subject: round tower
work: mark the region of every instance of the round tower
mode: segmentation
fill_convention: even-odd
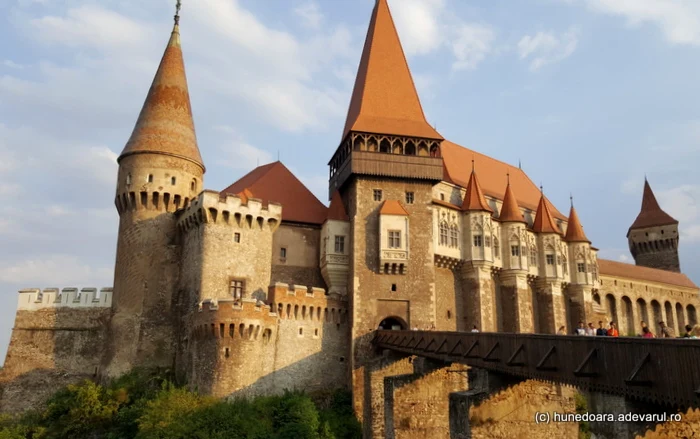
[[[175,293],[179,271],[180,251],[177,238],[176,211],[186,206],[201,191],[205,169],[197,144],[180,41],[179,26],[179,15],[176,15],[174,28],[149,92],[130,138],[118,159],[119,167],[115,202],[120,218],[116,259],[110,344],[104,361],[107,375],[114,376],[125,372],[136,366],[153,367],[168,367],[172,365],[174,353],[172,336],[173,331]]]
[[[679,236],[678,229],[679,222],[673,218],[661,209],[648,182],[645,177],[643,197],[641,211],[627,233],[628,241],[631,253],[635,260],[636,265],[643,266],[677,272],[681,272],[678,251]]]

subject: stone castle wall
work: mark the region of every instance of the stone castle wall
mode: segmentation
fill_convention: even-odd
[[[271,259],[271,285],[278,282],[296,285],[308,285],[321,288],[326,288],[319,264],[319,254],[321,246],[320,238],[321,228],[317,226],[283,223],[275,232],[273,236]],[[285,251],[285,257],[281,255],[283,247]]]

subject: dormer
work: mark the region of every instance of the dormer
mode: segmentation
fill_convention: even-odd
[[[409,251],[409,214],[398,200],[385,200],[382,205],[379,211],[379,272],[390,274],[406,274]]]
[[[477,177],[475,170],[473,169],[466,189],[464,199],[462,204],[464,231],[464,251],[463,255],[465,260],[493,262],[493,229],[491,219],[493,212],[485,198]]]
[[[564,239],[568,246],[568,252],[570,256],[571,266],[570,282],[574,284],[585,285],[591,285],[597,282],[597,270],[595,266],[595,260],[591,251],[591,243],[584,231],[572,202],[569,215],[567,231]]]
[[[539,254],[539,273],[540,277],[550,279],[563,279],[563,274],[561,244],[561,232],[555,223],[549,206],[549,202],[542,193],[538,206],[532,230],[537,235],[537,243]]]
[[[332,196],[326,221],[322,224],[321,239],[320,264],[322,275],[328,287],[329,294],[334,293],[345,295],[347,291],[347,280],[349,267],[350,241],[350,223],[340,194],[337,190]]]

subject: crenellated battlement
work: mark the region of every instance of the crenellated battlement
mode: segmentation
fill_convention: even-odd
[[[63,288],[62,290],[58,288],[32,289],[24,289],[19,291],[18,302],[17,309],[23,311],[32,311],[41,309],[58,308],[109,308],[112,304],[112,300],[113,288],[98,288]]]
[[[268,300],[272,309],[276,311],[277,316],[281,319],[316,321],[331,323],[347,323],[348,304],[344,296],[334,293],[327,295],[325,289],[280,283],[276,283],[268,288]]]
[[[180,209],[186,209],[190,204],[190,198],[179,194],[175,194],[165,191],[159,191],[145,190],[136,192],[135,191],[123,192],[119,194],[115,197],[115,205],[119,214],[122,214],[130,211],[143,210],[150,210],[174,213],[176,211]]]
[[[209,223],[230,225],[234,227],[250,229],[257,228],[262,230],[267,226],[272,233],[280,224],[282,212],[282,205],[275,203],[269,203],[265,207],[262,200],[250,197],[245,204],[239,195],[223,194],[213,191],[205,190],[192,200],[190,204],[184,210],[178,222],[178,226],[184,233],[205,223]]]

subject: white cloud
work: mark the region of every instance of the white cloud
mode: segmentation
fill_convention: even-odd
[[[455,29],[455,35],[451,42],[452,51],[456,59],[452,66],[453,70],[470,70],[475,68],[491,52],[493,41],[495,38],[495,31],[489,26],[478,24],[462,24]]]
[[[700,185],[694,185],[686,184],[656,193],[659,203],[664,210],[670,215],[679,221],[680,235],[681,242],[700,242]]]
[[[35,259],[26,259],[13,264],[0,267],[0,281],[16,285],[32,285],[36,287],[42,287],[51,285],[60,287],[72,285],[77,285],[89,287],[98,287],[111,286],[111,280],[113,276],[113,266],[95,266],[88,264],[69,254],[54,254]]]
[[[8,59],[3,61],[3,65],[10,68],[15,69],[23,69],[25,66]]]
[[[617,257],[620,262],[631,263],[632,261],[631,257],[625,254],[621,254]]]
[[[628,27],[636,28],[646,23],[652,24],[660,29],[667,41],[673,44],[683,44],[700,45],[700,2],[695,0],[586,0],[588,7],[597,12],[626,18]]]
[[[221,165],[234,169],[249,171],[258,166],[272,162],[272,155],[268,152],[258,148],[246,142],[232,127],[223,126],[216,129],[227,133],[230,138],[225,141],[220,147],[222,154],[216,162]]]
[[[304,25],[309,28],[314,29],[318,29],[321,25],[324,17],[319,8],[318,4],[313,1],[308,1],[294,9],[294,13],[302,19]]]
[[[536,71],[546,65],[559,62],[569,57],[575,51],[578,44],[578,36],[579,32],[576,28],[572,28],[567,31],[558,35],[551,31],[545,32],[541,31],[532,36],[530,35],[523,36],[517,44],[517,49],[521,60],[529,59],[529,67],[531,71]]]

